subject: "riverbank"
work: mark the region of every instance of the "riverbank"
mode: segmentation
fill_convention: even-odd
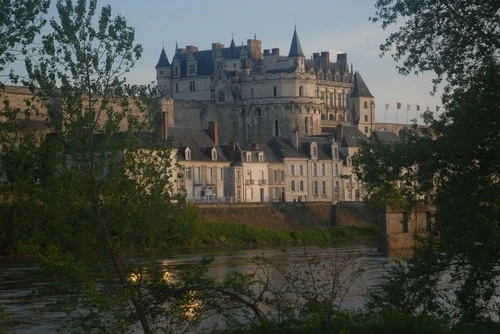
[[[199,213],[200,218],[205,221],[229,221],[254,227],[262,228],[281,231],[312,230],[334,227],[348,227],[373,228],[376,224],[374,215],[367,211],[363,202],[345,202],[334,205],[329,202],[295,202],[293,203],[242,203],[220,204],[197,204],[196,207]]]

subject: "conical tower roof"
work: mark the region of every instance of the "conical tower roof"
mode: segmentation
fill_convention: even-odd
[[[289,57],[305,57],[302,50],[301,46],[296,29],[295,27],[289,53],[288,56]]]
[[[234,38],[232,38],[229,49],[229,57],[230,59],[234,59],[237,58],[237,54],[236,47],[234,40]]]
[[[156,69],[157,69],[161,67],[166,67],[170,66],[170,64],[164,48],[163,46],[162,49],[162,50],[157,64],[155,68]]]
[[[368,88],[358,71],[356,71],[354,75],[353,85],[353,89],[351,95],[353,97],[368,97],[373,98],[373,96],[370,92]]]

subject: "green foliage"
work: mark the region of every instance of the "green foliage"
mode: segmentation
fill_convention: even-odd
[[[15,126],[23,122],[10,122],[2,133],[1,178],[2,207],[8,218],[1,233],[3,251],[37,254],[43,265],[45,277],[51,284],[39,292],[62,294],[55,307],[66,312],[69,317],[62,330],[91,333],[112,332],[125,332],[139,323],[146,334],[151,332],[156,320],[152,311],[157,305],[149,290],[161,280],[162,266],[156,260],[167,248],[180,245],[195,233],[196,213],[175,188],[176,177],[169,142],[159,140],[152,126],[158,105],[154,88],[128,86],[122,75],[130,69],[141,55],[142,47],[134,43],[134,31],[121,16],[113,16],[109,6],[98,9],[96,0],[58,0],[57,5],[58,17],[50,20],[51,31],[41,37],[43,44],[35,58],[25,59],[29,77],[24,81],[36,95],[33,101],[27,101],[26,112],[11,107],[6,99],[3,112],[11,120],[27,118],[36,112],[35,105],[43,105],[47,111],[47,126],[53,130],[51,134],[31,135]]]
[[[3,73],[9,64],[15,61],[20,57],[24,57],[32,53],[34,46],[31,44],[46,22],[42,14],[46,14],[50,3],[50,0],[2,0],[0,3],[0,34],[3,38],[0,38],[0,73]],[[11,70],[8,77],[16,83],[19,77]]]
[[[500,90],[500,67],[499,58],[500,46],[498,13],[500,9],[499,1],[458,1],[430,0],[424,1],[402,0],[381,0],[376,3],[377,12],[372,21],[381,23],[383,28],[399,23],[398,30],[390,34],[381,48],[383,53],[391,53],[397,61],[403,60],[400,70],[403,74],[431,70],[437,74],[435,84],[443,78],[447,81],[443,98],[445,112],[436,120],[431,113],[424,114],[427,128],[414,127],[406,133],[401,144],[375,146],[369,144],[363,147],[358,157],[360,178],[377,204],[390,204],[395,192],[411,205],[420,201],[433,201],[437,208],[435,224],[431,235],[423,241],[414,258],[404,265],[394,266],[373,303],[376,307],[391,308],[415,314],[434,314],[465,324],[480,324],[498,316],[500,292],[498,282],[500,275],[500,158],[498,154],[500,147]]]
[[[384,30],[397,25],[397,29],[389,34],[384,44],[380,46],[381,54],[391,54],[393,58],[398,64],[399,72],[405,75],[415,72],[433,71],[437,75],[435,83],[439,83],[444,77],[452,87],[461,86],[471,81],[484,63],[489,62],[497,57],[500,46],[500,40],[498,36],[498,13],[500,6],[497,0],[457,0],[452,2],[445,0],[377,0],[375,4],[376,14],[369,20],[379,23]]]

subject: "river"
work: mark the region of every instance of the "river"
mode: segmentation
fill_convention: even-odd
[[[210,266],[209,275],[220,278],[234,271],[245,273],[255,271],[255,265],[250,262],[255,256],[264,256],[284,266],[288,266],[292,271],[302,268],[306,261],[306,256],[320,264],[335,264],[331,270],[341,271],[339,283],[349,285],[349,291],[337,301],[342,308],[352,309],[362,307],[366,301],[365,296],[367,289],[379,282],[390,260],[386,255],[376,249],[374,244],[363,242],[351,242],[341,244],[335,247],[319,247],[313,246],[288,248],[284,250],[276,248],[267,249],[217,250],[200,254],[184,254],[171,259],[161,259],[162,263],[170,270],[174,271],[178,268],[198,263],[203,255],[212,255],[214,259]],[[30,298],[32,292],[44,284],[31,278],[37,269],[35,264],[18,263],[0,264],[0,300],[4,307],[5,311],[16,326],[9,329],[9,333],[25,334],[42,333],[55,333],[58,323],[63,314],[50,312],[45,305],[53,301],[50,297],[39,299]],[[364,268],[362,275],[351,281],[347,280],[360,265]]]

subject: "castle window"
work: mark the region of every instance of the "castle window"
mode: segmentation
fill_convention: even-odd
[[[279,136],[279,120],[275,120],[274,125],[274,136],[277,137]]]
[[[189,64],[189,72],[190,74],[194,74],[195,72],[195,67],[192,63],[190,66]]]
[[[177,65],[174,69],[174,72],[177,77],[178,74],[178,69]]]
[[[185,151],[185,159],[187,160],[191,160],[191,152],[189,148],[186,148]]]
[[[365,134],[368,134],[368,127],[365,127]]]
[[[225,102],[225,93],[222,91],[220,91],[218,95],[218,101],[221,102]]]
[[[323,163],[321,165],[321,174],[322,176],[326,176],[326,165],[327,164]]]
[[[290,165],[290,175],[295,175],[295,165]]]
[[[163,70],[160,70],[160,74],[163,75]]]
[[[251,154],[252,153],[248,152],[246,154],[246,160],[247,162],[251,162]]]
[[[177,82],[175,85],[175,90],[177,94],[179,91],[179,85]]]
[[[263,162],[264,161],[264,157],[263,153],[259,153],[258,156],[258,158],[259,162]]]
[[[299,165],[299,175],[304,175],[304,167],[301,163],[301,165]]]
[[[326,195],[326,181],[322,181],[321,189],[321,193],[322,195]]]
[[[222,68],[222,62],[217,62],[216,65],[217,70],[218,69]]]
[[[295,181],[291,181],[290,187],[290,191],[295,192]]]
[[[304,131],[307,135],[308,132],[309,123],[308,125],[308,119],[307,116],[304,120]]]
[[[190,81],[190,91],[195,91],[195,81]]]
[[[215,148],[213,148],[211,153],[211,157],[213,161],[216,161],[217,159],[217,152]]]
[[[337,176],[338,178],[339,174],[339,168],[338,164],[335,164],[335,176]]]
[[[368,115],[364,115],[364,121],[367,122],[368,122]]]
[[[300,86],[299,89],[299,96],[303,96],[304,94],[303,90],[304,90],[303,86]]]
[[[313,176],[317,176],[318,174],[318,172],[317,163],[313,163]]]
[[[255,89],[251,88],[251,98],[254,98],[254,90]]]
[[[192,178],[192,169],[191,167],[187,167],[186,170],[186,179],[191,180]]]
[[[313,195],[318,195],[318,181],[314,181],[312,184],[313,190]]]
[[[276,97],[277,97],[277,87],[275,86],[273,86],[273,96]]]
[[[302,181],[299,181],[299,191],[303,192],[304,190],[304,181],[300,180]]]
[[[364,104],[364,108],[367,109],[368,108],[368,104],[365,100]]]
[[[274,181],[276,182],[278,178],[278,172],[277,170],[273,170],[273,174],[272,172],[273,177],[273,181]]]

